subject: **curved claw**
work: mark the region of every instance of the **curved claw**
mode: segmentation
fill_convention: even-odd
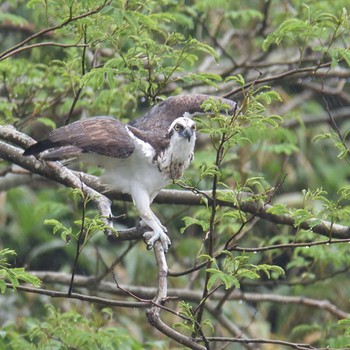
[[[159,239],[163,247],[165,254],[168,250],[170,245],[171,245],[171,241],[170,239],[165,232],[155,233],[157,232],[151,231],[147,231],[149,232],[145,232],[143,236],[145,238],[147,245],[147,249],[152,249],[154,244]]]

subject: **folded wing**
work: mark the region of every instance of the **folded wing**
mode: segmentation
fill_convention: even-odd
[[[95,118],[84,119],[54,130],[49,134],[48,138],[33,145],[26,149],[23,155],[35,155],[45,151],[42,157],[47,160],[55,160],[75,157],[82,153],[94,153],[117,158],[127,158],[133,153],[135,146],[133,141],[125,125],[114,118],[108,117],[93,117]]]

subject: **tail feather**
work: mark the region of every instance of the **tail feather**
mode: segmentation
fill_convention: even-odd
[[[58,146],[60,145],[47,139],[45,140],[44,140],[32,145],[25,150],[23,154],[24,156],[35,155],[36,155],[48,149],[53,148]]]

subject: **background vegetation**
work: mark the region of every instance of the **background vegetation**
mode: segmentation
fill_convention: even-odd
[[[6,349],[171,349],[179,348],[208,349],[297,349],[350,348],[350,279],[349,152],[348,141],[350,102],[349,0],[252,0],[240,1],[210,0],[30,0],[3,1],[0,5],[0,125],[13,125],[16,129],[0,126],[0,250],[0,347]],[[141,115],[160,100],[169,95],[200,93],[229,98],[238,103],[237,114],[198,119],[199,136],[194,162],[182,181],[161,192],[153,206],[168,228],[173,243],[165,261],[158,248],[148,252],[142,240],[109,242],[99,228],[96,208],[81,190],[58,185],[57,169],[48,173],[29,166],[21,155],[23,149],[33,141],[24,134],[41,139],[52,129],[78,119],[98,115],[112,115],[125,122]],[[137,225],[137,213],[128,199],[110,192],[120,231]],[[170,270],[166,276],[166,263]]]

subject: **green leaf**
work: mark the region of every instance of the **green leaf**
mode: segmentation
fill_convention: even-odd
[[[285,274],[285,271],[280,267],[276,265],[261,264],[257,266],[257,267],[259,271],[263,271],[268,278],[270,279],[271,277],[270,272],[273,272],[279,276]]]
[[[350,327],[350,319],[341,319],[343,320],[339,320],[338,323],[339,325],[343,325],[348,326]]]
[[[24,268],[10,268],[10,265],[7,260],[8,257],[17,254],[12,250],[8,249],[4,249],[0,251],[0,292],[3,293],[5,292],[7,287],[6,285],[6,281],[11,284],[14,291],[20,285],[20,281],[25,281],[23,282],[29,283],[35,286],[39,286],[41,282],[37,277],[30,274],[25,271]]]
[[[67,243],[69,243],[70,239],[72,236],[72,228],[68,228],[61,223],[60,221],[53,219],[48,219],[44,221],[45,226],[46,225],[54,227],[53,228],[53,234],[61,233],[61,238]]]
[[[198,219],[193,217],[183,217],[182,220],[184,221],[185,225],[186,226],[180,229],[181,233],[183,233],[189,226],[194,225],[198,225],[202,228],[203,232],[207,232],[209,229],[209,224],[207,220]]]
[[[225,82],[228,82],[233,81],[237,83],[238,85],[243,86],[245,85],[245,81],[244,77],[240,74],[236,75],[238,76],[227,76],[229,77],[225,78]]]
[[[267,213],[270,213],[276,215],[288,215],[290,211],[287,207],[286,205],[281,203],[282,204],[275,204],[270,207],[267,209]]]
[[[315,215],[309,211],[305,209],[297,209],[293,210],[292,214],[291,214],[295,221],[294,226],[297,227],[302,223],[315,218]],[[317,224],[316,222],[315,225]]]
[[[46,6],[46,1],[44,0],[29,0],[27,3],[27,7],[30,8],[34,8],[38,6],[38,5],[42,5]]]

